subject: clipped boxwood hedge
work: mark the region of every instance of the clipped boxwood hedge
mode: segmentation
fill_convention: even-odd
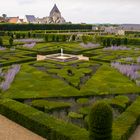
[[[25,63],[33,61],[36,61],[36,58],[26,58],[22,59],[11,61],[0,63],[0,67],[8,66],[14,64],[18,64]]]
[[[130,102],[129,98],[126,96],[120,95],[118,96],[114,97],[116,98],[110,99],[104,99],[104,101],[112,106],[112,107],[117,109],[121,112],[122,112],[126,109]]]
[[[78,119],[83,119],[83,115],[81,114],[79,114],[75,112],[69,112],[68,116],[69,118]]]
[[[138,97],[136,101],[129,107],[128,107],[126,111],[115,120],[113,126],[113,140],[128,140],[128,139],[132,133],[133,133],[137,126],[138,124],[139,126],[140,120],[140,97]]]
[[[40,109],[44,111],[45,109],[45,112],[53,111],[54,110],[67,109],[71,107],[71,103],[63,102],[48,101],[46,100],[35,100],[31,102],[31,105],[36,108]]]
[[[78,127],[72,124],[65,122],[61,120],[55,119],[54,117],[50,116],[47,114],[37,110],[29,106],[13,100],[9,99],[1,99],[0,102],[0,114],[1,114],[18,123],[29,129],[38,134],[49,140],[89,140],[88,132],[84,129]]]

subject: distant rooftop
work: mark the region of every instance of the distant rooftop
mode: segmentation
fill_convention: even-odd
[[[120,28],[126,30],[140,30],[140,24],[124,24],[120,25]]]
[[[36,20],[35,16],[33,15],[27,15],[25,16],[28,22],[31,23],[35,22]]]
[[[10,17],[9,19],[9,23],[17,23],[19,19],[19,17]]]
[[[54,14],[52,13],[56,13],[54,12],[59,13],[61,14],[56,4],[55,4],[50,13],[50,16]]]

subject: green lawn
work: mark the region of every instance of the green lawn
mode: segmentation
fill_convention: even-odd
[[[126,77],[121,74],[116,70],[105,64],[99,68],[99,70],[87,81],[85,85],[82,86],[81,90],[77,90],[77,89],[67,84],[63,81],[56,78],[51,77],[50,75],[45,72],[40,71],[33,67],[25,64],[23,64],[20,72],[17,76],[11,87],[7,92],[3,93],[3,97],[14,98],[33,98],[54,97],[59,97],[64,96],[62,97],[80,96],[93,95],[114,94],[138,93],[140,90],[140,88],[136,86],[133,82]]]
[[[95,93],[100,95],[105,94],[117,94],[134,93],[138,93],[140,90],[140,88],[136,86],[136,84],[134,83],[125,76],[124,76],[121,74],[116,70],[110,67],[109,65],[105,64],[102,66],[101,66],[94,76],[85,84],[81,90],[83,92],[86,94],[95,92]]]

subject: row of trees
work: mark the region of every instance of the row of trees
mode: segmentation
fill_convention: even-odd
[[[38,30],[92,30],[92,25],[80,24],[0,24],[0,30],[3,31],[23,31]]]
[[[23,32],[8,32],[7,35],[14,39],[19,39],[23,38],[21,39],[28,38],[44,38],[45,40],[45,42],[58,42],[60,41],[65,42],[69,40],[70,41],[74,41],[76,40],[76,36],[78,35],[74,34],[73,35],[67,34],[47,34],[39,33],[27,32],[21,33]]]
[[[13,38],[11,36],[9,39],[9,45],[10,47],[13,46]],[[3,46],[4,42],[3,44],[3,40],[0,36],[0,46]]]
[[[17,33],[11,32],[7,32],[7,36],[9,36],[14,39],[17,39],[24,38],[22,39],[27,38],[31,38],[31,37],[35,38],[35,35],[30,32],[24,33],[19,33],[21,32]]]
[[[128,40],[126,37],[123,41],[119,38],[111,39],[109,38],[105,38],[107,39],[103,39],[102,44],[104,47],[109,47],[113,45],[113,46],[117,45],[115,46],[119,46],[123,44],[123,45],[127,45],[128,44]]]
[[[76,35],[67,35],[63,34],[65,35],[60,34],[62,35],[58,34],[46,34],[44,38],[45,40],[45,42],[58,42],[63,41],[61,42],[71,41],[75,41],[76,39]]]
[[[117,37],[109,36],[97,36],[96,38],[96,42],[100,42],[104,47],[109,47],[113,45],[113,46],[117,45],[116,46],[124,45],[128,45],[129,42],[127,41],[129,41],[128,38],[124,37],[126,38]]]
[[[89,42],[93,42],[93,36],[91,35],[83,35],[82,38],[83,43],[86,44]]]

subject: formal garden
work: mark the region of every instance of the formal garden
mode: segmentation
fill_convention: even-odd
[[[140,54],[139,39],[138,37],[135,45],[134,43],[136,39],[124,37],[102,36],[94,33],[90,34],[86,34],[87,31],[83,30],[84,33],[79,35],[74,30],[61,32],[63,30],[56,29],[51,32],[49,30],[42,30],[24,31],[19,29],[18,31],[2,31],[0,34],[0,112],[3,115],[43,137],[49,140],[92,140],[92,136],[97,134],[91,133],[92,125],[92,117],[96,120],[99,127],[104,133],[112,131],[112,140],[128,140],[129,138],[140,123],[140,99],[139,95],[140,91]],[[89,60],[75,60],[67,62],[62,62],[51,60],[47,60],[37,61],[37,55],[47,55],[60,53],[60,48],[63,48],[65,54],[79,55],[83,55],[89,58]],[[110,109],[112,112],[112,116],[110,116],[110,121],[112,118],[112,125],[105,115],[106,122],[102,122],[102,127],[94,114],[93,105],[99,107],[98,113],[102,114],[101,109],[105,109],[97,102],[101,102],[107,106],[106,114],[110,114]],[[111,125],[113,129],[104,130],[104,125],[108,127]],[[4,28],[8,28],[6,24]]]

